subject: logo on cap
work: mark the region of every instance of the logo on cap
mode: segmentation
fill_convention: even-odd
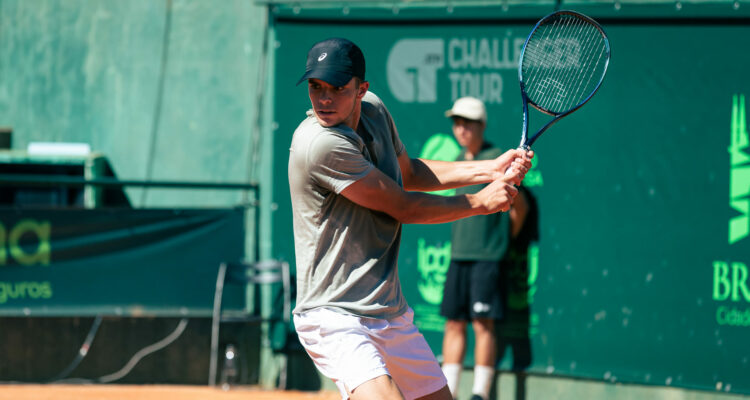
[[[327,53],[323,52],[325,53],[323,53],[319,56],[317,60],[319,61],[319,62],[323,60],[327,57]]]

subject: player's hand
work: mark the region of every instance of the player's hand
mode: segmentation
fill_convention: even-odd
[[[531,167],[531,161],[534,156],[533,150],[513,149],[507,151],[494,160],[496,164],[496,179],[512,177],[511,181],[516,185],[519,185]]]
[[[485,187],[479,192],[476,195],[481,202],[486,211],[487,214],[508,211],[513,203],[513,200],[518,193],[518,189],[512,184],[512,176],[505,176],[502,178],[494,181]]]

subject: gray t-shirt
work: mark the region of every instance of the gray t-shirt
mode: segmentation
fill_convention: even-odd
[[[294,313],[303,312],[314,308],[325,307],[339,312],[366,317],[389,319],[401,315],[408,307],[398,280],[397,262],[401,233],[401,224],[389,215],[357,205],[340,194],[346,187],[367,175],[373,168],[377,168],[402,186],[402,180],[398,159],[404,148],[390,114],[380,99],[369,91],[363,98],[358,133],[343,124],[327,128],[320,125],[312,112],[308,110],[308,116],[297,128],[292,139],[288,170],[293,217],[297,278],[297,303]]]

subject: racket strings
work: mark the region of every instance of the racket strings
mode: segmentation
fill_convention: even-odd
[[[558,24],[550,29],[553,33],[554,40],[551,45],[554,50],[551,55],[552,64],[550,67],[553,74],[546,78],[546,82],[542,82],[542,86],[546,88],[547,96],[541,95],[546,101],[545,108],[552,110],[569,109],[572,105],[567,103],[573,98],[570,96],[571,82],[565,78],[571,78],[567,75],[567,70],[573,70],[578,65],[567,65],[571,63],[577,63],[576,50],[570,50],[566,48],[573,43],[569,43],[567,30],[575,29],[575,25],[572,25],[561,19]],[[572,46],[571,49],[578,49],[578,46]]]
[[[533,75],[537,77],[536,84],[540,89],[537,97],[543,100],[540,105],[546,109],[555,110],[561,110],[570,108],[576,104],[580,90],[584,85],[572,85],[577,81],[583,80],[569,73],[574,72],[585,73],[580,64],[581,56],[580,41],[575,39],[581,36],[581,32],[584,28],[584,21],[576,18],[556,19],[551,25],[546,25],[539,36],[541,45],[533,47],[538,51],[534,54],[537,60],[542,60],[536,63],[537,67]],[[588,55],[584,48],[584,58]],[[571,89],[576,89],[572,93]]]
[[[547,100],[545,105],[552,101],[561,99],[559,91],[557,96],[551,94],[551,90],[550,85],[560,88],[559,80],[547,72],[552,71],[559,71],[561,62],[561,49],[555,45],[560,39],[563,32],[561,19],[556,19],[550,24],[540,26],[535,33],[525,51],[529,51],[528,58],[524,52],[524,63],[529,67],[528,80],[528,87],[533,88],[536,95],[534,97]]]
[[[537,98],[546,99],[545,103],[559,99],[559,92],[557,97],[551,93],[554,88],[548,86],[556,86],[559,91],[559,85],[556,85],[557,81],[551,76],[543,74],[543,71],[555,68],[559,60],[559,51],[552,46],[553,53],[547,54],[550,48],[549,44],[559,39],[553,35],[557,33],[559,37],[561,31],[556,29],[559,24],[560,20],[555,20],[552,25],[541,26],[541,30],[538,37],[547,39],[533,41],[531,46],[526,48],[529,53],[529,58],[524,57],[524,62],[528,61],[530,69],[528,76],[529,78],[528,87],[533,88]]]
[[[590,86],[597,65],[589,61],[594,54],[595,46],[587,46],[590,42],[566,38],[568,54],[563,54],[565,45],[557,45],[558,50],[554,55],[562,61],[552,69],[555,73],[552,79],[560,85],[565,87],[565,92],[558,92],[559,96],[565,99],[550,98],[556,102],[546,104],[550,110],[561,111],[571,109],[584,100],[594,88]],[[584,30],[592,28],[579,20],[577,25],[572,26],[573,34],[578,33],[577,39],[582,34],[588,34]]]
[[[541,41],[542,46],[536,46],[537,50],[541,49],[541,62],[537,63],[538,67],[534,73],[537,78],[536,84],[539,89],[538,95],[540,106],[546,109],[556,111],[566,110],[572,108],[581,100],[580,95],[587,85],[581,82],[590,82],[591,73],[588,79],[584,78],[588,67],[585,60],[583,67],[579,62],[591,56],[588,51],[591,47],[586,47],[581,52],[581,41],[576,39],[580,36],[585,26],[583,21],[576,18],[568,18],[567,20],[559,19],[542,31],[542,37],[548,38]]]
[[[606,54],[606,44],[603,37],[595,27],[589,24],[582,24],[580,34],[590,39],[586,43],[585,52],[581,58],[585,64],[581,67],[582,77],[586,79],[584,84],[578,85],[578,89],[572,98],[578,99],[578,102],[585,100],[596,88],[600,79],[594,79],[603,77],[604,70],[599,66],[603,66],[602,59]]]
[[[605,70],[607,50],[606,39],[596,26],[584,19],[571,15],[565,14],[539,25],[529,39],[524,52],[521,73],[527,95],[534,104],[553,113],[562,113],[577,106],[592,94],[598,85]]]
[[[550,25],[541,26],[536,30],[537,39],[532,41],[528,44],[524,53],[524,66],[528,69],[526,85],[530,88],[535,88],[534,92],[539,94],[535,97],[545,98],[547,91],[547,86],[542,84],[539,80],[546,79],[548,82],[551,78],[543,75],[542,71],[553,68],[553,63],[556,59],[553,53],[545,57],[547,50],[542,49],[555,40],[549,33],[549,31],[560,33],[555,27],[559,24],[560,20],[556,20]]]

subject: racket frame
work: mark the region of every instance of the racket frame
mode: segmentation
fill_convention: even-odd
[[[526,150],[550,127],[559,120],[583,106],[598,90],[602,83],[607,70],[610,58],[610,47],[608,37],[603,29],[596,21],[589,17],[576,11],[568,10],[560,10],[547,15],[537,22],[525,41],[519,59],[518,74],[522,97],[523,109],[523,114],[522,135],[519,147]],[[592,92],[581,102],[567,111],[556,113],[546,109],[538,105],[527,96],[523,79],[522,69],[525,52],[529,41],[540,25],[552,18],[561,14],[567,14],[585,20],[597,29],[603,37],[606,49],[606,57],[603,71],[598,83]],[[540,112],[554,117],[530,138],[528,138],[528,126],[529,122],[528,109],[529,104]]]

